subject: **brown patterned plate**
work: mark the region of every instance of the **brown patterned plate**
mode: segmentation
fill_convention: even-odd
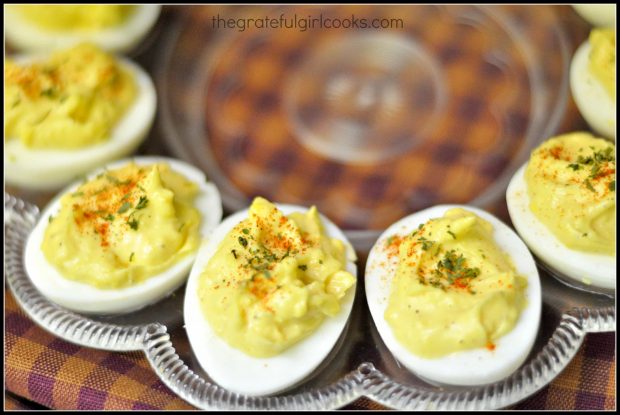
[[[366,250],[383,228],[411,212],[442,203],[467,203],[483,207],[502,199],[509,177],[526,158],[534,145],[555,132],[565,111],[568,94],[567,78],[570,49],[553,7],[545,6],[349,6],[230,7],[225,9],[196,8],[179,20],[163,50],[159,76],[164,133],[173,153],[202,167],[223,192],[225,206],[231,210],[243,209],[254,195],[261,195],[278,202],[313,205],[345,229],[358,249]],[[257,28],[241,18],[259,20],[267,17],[282,21],[289,28]],[[320,21],[342,26],[383,24],[387,29],[318,29]],[[236,19],[237,28],[224,28],[224,19]]]

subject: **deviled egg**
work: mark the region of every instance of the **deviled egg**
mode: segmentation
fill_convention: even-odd
[[[577,50],[571,62],[570,73],[570,83],[572,95],[580,112],[592,129],[597,133],[609,139],[616,140],[616,84],[615,79],[616,75],[615,30],[610,28],[607,29],[595,29],[591,31],[589,38]]]
[[[137,46],[157,21],[161,9],[161,5],[92,5],[9,5],[4,8],[5,36],[9,43],[18,50],[33,51],[45,51],[53,49],[69,47],[82,42],[91,42],[108,51],[119,52],[126,52]]]
[[[90,44],[81,44],[72,48],[54,53],[47,59],[42,56],[24,56],[5,60],[4,124],[5,132],[5,175],[8,184],[36,190],[55,190],[99,166],[130,154],[140,145],[150,129],[156,110],[156,93],[150,76],[136,64],[126,59],[111,55]]]
[[[616,289],[616,268],[615,247],[616,232],[615,173],[616,165],[614,144],[584,132],[574,132],[549,139],[533,151],[529,161],[516,172],[507,189],[507,203],[511,219],[516,229],[532,251],[548,266],[566,276],[583,288],[594,287],[605,289]]]
[[[410,215],[393,224],[381,235],[369,254],[365,276],[366,297],[374,323],[386,346],[398,361],[419,377],[432,382],[453,385],[481,385],[498,381],[510,375],[525,361],[537,336],[541,312],[541,288],[536,265],[526,246],[510,228],[492,215],[477,208],[455,205],[440,205]]]
[[[292,205],[274,205],[262,198],[256,198],[249,209],[237,213],[224,220],[200,250],[186,287],[184,310],[185,326],[191,346],[199,363],[213,381],[231,391],[248,395],[272,394],[295,385],[315,370],[326,358],[343,332],[353,305],[356,280],[355,253],[344,235],[331,221],[319,214],[315,207],[309,209]]]
[[[185,282],[202,239],[207,238],[221,220],[222,211],[219,193],[214,185],[208,182],[201,171],[181,161],[160,157],[138,157],[134,159],[118,161],[90,174],[84,182],[74,183],[53,199],[45,209],[27,241],[25,252],[25,268],[34,285],[45,296],[62,306],[79,312],[108,314],[129,312],[157,301],[173,291]]]

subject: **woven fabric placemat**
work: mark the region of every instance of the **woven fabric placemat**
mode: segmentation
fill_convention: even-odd
[[[102,351],[78,346],[53,336],[33,323],[17,305],[11,294],[8,290],[5,294],[5,332],[4,353],[6,390],[19,398],[5,395],[5,409],[36,409],[35,405],[29,406],[28,401],[53,409],[99,410],[104,409],[131,410],[186,410],[194,408],[175,395],[159,380],[142,353],[138,352],[123,353]],[[616,408],[615,355],[615,333],[589,334],[580,351],[566,369],[547,387],[513,408],[517,409],[599,409],[612,410]],[[342,409],[353,410],[369,409],[374,410],[387,408],[367,398],[361,398]]]

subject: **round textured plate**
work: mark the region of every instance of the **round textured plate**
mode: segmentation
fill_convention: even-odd
[[[293,410],[332,409],[346,405],[361,396],[367,396],[387,406],[399,409],[450,409],[455,410],[504,408],[535,393],[556,377],[575,355],[588,332],[615,331],[615,298],[573,290],[541,271],[543,302],[541,326],[534,348],[524,365],[507,379],[484,387],[440,387],[424,382],[399,365],[382,342],[365,306],[362,283],[357,285],[356,301],[348,325],[335,348],[323,364],[297,387],[283,394],[265,397],[252,397],[230,392],[214,384],[200,368],[181,325],[183,296],[182,289],[171,297],[141,312],[125,316],[102,318],[95,316],[86,317],[68,311],[50,302],[37,291],[24,270],[24,245],[39,216],[39,208],[5,193],[5,275],[13,296],[33,321],[56,336],[79,345],[113,351],[142,350],[159,377],[173,391],[188,402],[202,409],[270,409]]]
[[[570,46],[553,7],[436,5],[384,6],[290,6],[251,8],[230,8],[216,15],[207,8],[191,11],[171,29],[158,65],[162,124],[171,151],[204,169],[222,191],[224,206],[233,211],[246,207],[255,194],[278,202],[316,206],[344,230],[358,250],[368,250],[383,228],[408,214],[436,204],[455,203],[486,207],[502,199],[508,180],[536,143],[555,132],[567,106]],[[298,28],[216,28],[218,19],[265,18],[286,19],[288,27],[296,16]],[[377,22],[391,27],[383,29],[321,29],[309,26],[314,18],[348,25]]]

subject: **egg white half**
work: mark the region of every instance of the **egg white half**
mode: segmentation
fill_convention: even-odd
[[[100,289],[90,285],[64,278],[53,265],[48,262],[41,249],[45,230],[48,224],[50,215],[56,215],[60,209],[60,200],[63,195],[74,191],[82,182],[76,182],[68,187],[48,204],[28,239],[25,251],[25,266],[27,273],[35,286],[43,295],[58,304],[72,310],[84,313],[112,314],[130,312],[155,302],[171,293],[184,283],[197,253],[187,256],[162,273],[147,279],[142,283],[122,289]],[[206,181],[205,175],[198,169],[186,163],[169,158],[148,156],[122,160],[106,166],[107,170],[121,167],[133,160],[139,165],[149,165],[160,162],[168,163],[171,168],[199,186],[199,192],[194,202],[201,215],[199,230],[202,239],[207,238],[221,221],[222,213],[220,194],[214,185]],[[91,179],[105,169],[100,169],[87,176]]]
[[[365,285],[368,304],[374,323],[384,343],[397,360],[409,370],[418,376],[429,381],[449,385],[481,385],[498,381],[510,375],[525,361],[535,341],[539,327],[541,311],[541,290],[538,272],[534,261],[526,246],[510,228],[492,215],[484,211],[470,206],[456,205],[439,205],[418,212],[404,218],[390,226],[379,238],[371,250],[368,258],[365,275]],[[502,251],[509,255],[519,274],[527,278],[528,284],[526,291],[527,306],[522,311],[514,328],[508,333],[497,340],[493,352],[484,348],[455,352],[440,358],[428,359],[414,355],[397,340],[384,316],[389,300],[392,280],[398,267],[398,256],[390,258],[385,248],[387,239],[392,235],[408,235],[430,219],[442,217],[448,209],[461,207],[474,213],[491,223],[494,229],[493,238]]]
[[[601,27],[612,27],[615,25],[616,17],[616,4],[572,4],[573,7],[580,16],[589,22],[592,26]]]
[[[241,351],[230,346],[213,331],[203,314],[198,293],[200,275],[226,235],[240,222],[248,217],[248,209],[236,213],[224,220],[213,233],[211,238],[202,245],[190,275],[185,293],[184,316],[185,326],[191,346],[200,365],[217,384],[233,392],[254,396],[272,394],[288,388],[296,384],[313,372],[329,354],[346,326],[354,301],[356,286],[351,287],[340,301],[341,309],[335,317],[327,317],[314,333],[274,357],[266,358],[258,358],[247,355]],[[324,216],[320,215],[326,234],[344,242],[347,250],[347,259],[346,270],[356,277],[357,270],[353,248],[340,229]],[[300,206],[277,204],[276,206],[286,215],[299,211],[304,212],[309,209]]]
[[[517,231],[532,251],[543,261],[553,269],[569,277],[575,281],[586,286],[593,286],[605,289],[616,289],[616,261],[614,256],[590,253],[571,249],[565,246],[533,213],[530,208],[530,201],[527,191],[527,184],[525,180],[525,174],[526,164],[515,173],[508,187],[506,196],[509,213],[512,221]]]
[[[590,41],[584,41],[580,46],[573,57],[570,68],[570,84],[572,95],[580,112],[592,129],[600,135],[615,141],[616,137],[616,103],[609,95],[601,83],[594,77],[589,69],[589,56],[591,49]]]
[[[5,179],[8,184],[34,190],[56,190],[95,168],[119,158],[124,157],[134,152],[146,137],[152,125],[155,116],[157,99],[154,85],[150,77],[140,66],[125,58],[117,57],[122,67],[133,75],[137,85],[137,94],[134,102],[110,132],[110,138],[103,142],[90,146],[72,150],[30,149],[17,139],[6,140],[4,149]],[[18,57],[14,59],[18,63],[32,62],[43,57]]]
[[[31,51],[44,51],[72,46],[81,42],[91,42],[109,51],[118,52],[125,52],[129,51],[139,44],[156,22],[161,10],[161,5],[135,5],[135,10],[122,25],[94,31],[71,30],[63,31],[49,31],[34,24],[23,18],[20,13],[9,6],[4,8],[5,37],[12,46],[20,50]]]

